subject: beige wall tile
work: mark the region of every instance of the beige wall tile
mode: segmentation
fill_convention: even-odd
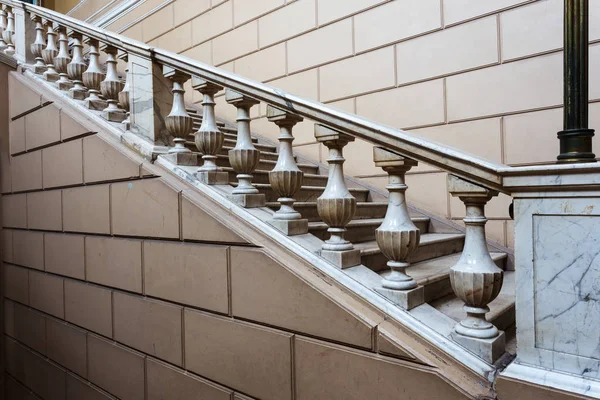
[[[514,233],[515,235],[514,228],[514,221],[512,220],[507,220],[506,223],[507,236],[507,240],[506,247],[507,247],[514,250],[515,245],[514,240]]]
[[[9,129],[10,153],[11,154],[22,152],[26,150],[26,146],[25,139],[26,141],[25,132],[25,118],[20,118],[14,121],[10,120],[8,125]]]
[[[87,375],[87,354],[86,332],[60,321],[51,318],[47,318],[46,326],[47,344],[47,354],[49,358],[66,368],[83,377]]]
[[[77,377],[67,372],[66,395],[66,400],[78,400],[82,399],[91,400],[114,400],[114,397],[107,394],[88,384],[88,382],[84,381]]]
[[[47,191],[26,193],[27,203],[27,228],[32,229],[58,231],[62,231],[62,202],[60,190]]]
[[[5,374],[4,381],[4,396],[8,399],[17,399],[32,400],[36,400],[33,394],[31,394],[28,388],[27,388],[7,374]]]
[[[409,0],[405,1],[392,1],[358,15],[354,19],[354,34],[356,51],[359,52],[401,40],[441,28],[441,15],[440,2],[436,0]]]
[[[335,398],[351,400],[373,399],[390,400],[400,398],[426,398],[463,399],[464,395],[446,381],[436,374],[434,369],[391,359],[386,357],[375,356],[370,353],[346,348],[313,340],[295,337],[296,388],[298,400],[306,400],[318,398]],[[427,396],[422,393],[423,387],[427,387]]]
[[[85,279],[84,240],[84,236],[58,233],[57,234],[49,233],[45,233],[44,238],[44,247],[45,269],[46,271],[61,275],[83,280]]]
[[[61,319],[64,319],[64,302],[63,279],[58,277],[41,272],[29,271],[30,305],[32,307]]]
[[[310,144],[297,146],[294,146],[293,149],[294,154],[296,154],[306,158],[314,162],[322,162],[321,153],[321,143],[314,143]]]
[[[349,96],[392,87],[395,85],[395,77],[394,48],[391,46],[320,67],[320,101],[329,101]]]
[[[129,350],[112,342],[107,341],[94,335],[88,335],[88,379],[109,392],[122,399],[139,400],[144,400],[144,357],[138,353]]]
[[[212,65],[212,41],[211,41],[192,48],[182,53],[182,55],[186,56],[198,61]]]
[[[328,105],[327,106],[335,108],[344,111],[348,113],[355,114],[356,110],[355,109],[355,100],[354,98],[350,98],[348,99],[331,102],[324,102]]]
[[[269,82],[269,85],[278,88],[295,95],[301,97],[313,100],[318,100],[318,77],[317,68],[292,75],[286,76],[286,77]]]
[[[13,262],[13,231],[9,229],[1,229],[1,247],[2,261],[9,262]]]
[[[397,52],[397,69],[398,83],[403,84],[467,70],[487,65],[491,65],[498,62],[498,30],[496,17],[488,17],[441,31],[400,43],[396,46]]]
[[[337,59],[352,55],[353,50],[352,31],[352,21],[348,20],[344,20],[317,30],[292,39],[287,42],[288,50],[288,72],[293,72],[322,64]]]
[[[144,42],[143,34],[143,30],[142,23],[140,22],[124,31],[121,33],[122,35],[137,41]]]
[[[109,196],[109,185],[95,185],[86,187],[72,188],[63,190],[63,227],[66,232],[78,232],[108,234],[110,233]]]
[[[128,157],[120,152],[114,147],[96,135],[83,139],[83,163],[84,179],[86,183],[115,180],[139,177],[140,163],[132,160]]]
[[[224,225],[218,221],[212,216],[199,207],[193,199],[197,194],[191,191],[184,191],[182,199],[182,226],[183,238],[187,239],[214,242],[241,243],[246,243],[246,241],[235,233],[232,229]]]
[[[445,119],[444,112],[444,93],[443,80],[435,80],[389,90],[358,97],[356,100],[357,114],[375,121],[398,128],[406,128],[443,123]]]
[[[562,103],[562,54],[553,54],[506,64],[453,76],[447,78],[447,97],[448,119],[454,121],[469,118],[481,117],[558,105]]]
[[[174,4],[174,24],[178,25],[206,11],[210,8],[210,0],[177,0]]]
[[[159,38],[159,47],[165,50],[177,53],[189,48],[192,47],[192,23],[188,22],[170,31]]]
[[[186,400],[194,398],[216,400],[230,400],[232,394],[230,390],[218,386],[213,383],[191,374],[180,370],[159,361],[148,358],[146,360],[147,386],[148,400],[160,400],[168,398],[175,400]]]
[[[318,8],[318,12],[319,24],[324,24],[357,12],[376,5],[384,3],[389,0],[346,0],[342,2],[335,0],[317,0]]]
[[[24,304],[29,304],[29,281],[28,276],[29,272],[27,269],[7,264],[3,264],[3,273],[4,295],[6,297]]]
[[[83,184],[83,169],[82,140],[80,139],[47,148],[42,150],[43,168],[43,180],[44,188],[48,188],[73,185]]]
[[[444,21],[446,25],[452,24],[479,16],[495,12],[521,4],[523,4],[536,0],[489,0],[485,1],[475,0],[445,0],[443,3]]]
[[[186,367],[202,376],[266,400],[283,400],[292,398],[291,373],[291,341],[292,335],[261,327],[186,309],[185,314],[185,349]],[[243,337],[243,341],[238,340]]]
[[[57,107],[51,104],[24,116],[25,117],[26,139],[26,145],[28,150],[34,149],[38,147],[58,142],[61,140],[60,131],[60,121],[59,117],[60,111]]]
[[[90,132],[90,129],[89,129],[73,119],[70,115],[65,112],[65,110],[60,110],[60,124],[61,140],[65,140],[85,134]]]
[[[2,203],[2,223],[4,227],[27,228],[27,215],[26,194],[19,194],[17,195],[4,195],[1,197]]]
[[[144,19],[142,23],[143,41],[146,42],[172,29],[173,27],[174,15],[174,7],[172,3],[149,16]]]
[[[285,0],[236,0],[233,5],[234,25],[239,25],[249,20],[269,12],[285,4]]]
[[[269,257],[261,251],[236,248],[232,248],[231,253],[232,309],[234,316],[316,336],[365,348],[371,348],[373,321],[359,318],[343,308],[336,302],[290,272],[285,267]],[[253,279],[247,279],[251,275]]]
[[[229,30],[233,28],[232,1],[227,1],[227,2],[217,7],[213,4],[213,9],[199,16],[192,21],[192,42],[195,44],[199,44],[209,39]]]
[[[159,179],[145,179],[131,182],[113,183],[111,190],[111,205],[113,233],[122,235],[152,237],[179,238],[179,205],[178,192]]]
[[[215,65],[218,65],[250,53],[258,49],[258,21],[254,21],[237,28],[214,39],[213,44],[213,61]]]
[[[227,247],[192,244],[183,244],[164,242],[144,241],[144,270],[145,294],[151,296],[222,313],[228,313],[228,284]]]
[[[12,74],[18,74],[15,72],[9,74],[8,85],[9,90],[8,95],[11,100],[8,105],[10,118],[13,118],[41,104],[41,95],[35,92],[15,78]]]
[[[591,70],[589,82],[589,100],[600,100],[600,73],[596,73],[598,71],[592,68]],[[597,43],[589,47],[589,62],[591,66],[600,64],[600,44]]]
[[[47,342],[46,337],[46,319],[44,315],[29,308],[21,305],[17,303],[13,303],[13,319],[12,323],[13,327],[13,331],[11,336],[18,340],[39,353],[46,355]]]
[[[235,61],[235,72],[247,78],[254,79],[262,82],[271,79],[283,76],[286,72],[286,55],[285,42],[268,48],[239,59]]]
[[[114,339],[129,346],[179,366],[182,366],[183,355],[182,342],[182,307],[119,292],[114,292],[113,297],[114,327]]]
[[[373,144],[357,138],[354,142],[350,142],[344,149],[344,156],[346,159],[344,166],[344,172],[353,176],[365,176],[378,174],[382,174],[385,172],[381,169],[376,167],[373,161]],[[327,149],[323,148],[323,159],[326,160]]]
[[[40,232],[19,230],[15,230],[13,233],[13,255],[14,263],[23,266],[40,270],[44,270],[44,233]]]
[[[36,151],[24,154],[11,158],[11,174],[12,190],[16,192],[28,190],[42,189],[42,162],[41,151]]]
[[[408,202],[412,205],[439,216],[448,216],[448,194],[446,186],[446,172],[437,172],[439,173],[413,174],[406,176],[406,182],[408,189],[406,193]]]
[[[492,198],[487,204],[485,208],[485,215],[489,218],[502,218],[507,219],[509,218],[508,209],[513,197],[504,194],[500,194],[497,196]],[[452,218],[464,218],[466,211],[465,204],[458,198],[450,196],[450,214]]]
[[[138,240],[115,238],[108,238],[89,236],[85,238],[85,256],[86,274],[87,280],[93,282],[104,285],[140,293],[142,292],[142,242]]]
[[[94,332],[108,337],[112,337],[112,308],[111,291],[98,286],[67,279],[65,281],[65,320],[90,330]]]
[[[313,1],[309,0],[302,0],[293,2],[278,10],[259,19],[259,43],[261,48],[277,42],[281,41],[312,29],[316,26],[316,9]]]
[[[563,22],[564,18],[563,9],[564,2],[559,0],[548,0],[527,5],[510,10],[500,14],[502,53],[503,59],[508,60],[548,51],[563,48]]]

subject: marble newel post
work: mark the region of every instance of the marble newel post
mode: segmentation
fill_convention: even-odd
[[[6,26],[3,30],[2,35],[4,41],[7,47],[4,49],[4,53],[11,56],[15,54],[14,40],[13,35],[15,34],[14,15],[11,7],[4,5],[3,4],[2,8],[6,16]]]
[[[59,78],[58,72],[55,69],[54,63],[54,59],[58,54],[58,49],[56,46],[56,34],[54,30],[52,21],[46,21],[47,31],[47,43],[46,48],[42,51],[42,55],[43,59],[46,64],[46,70],[43,74],[44,79],[48,81],[54,82],[58,80]]]
[[[54,59],[54,65],[56,70],[59,74],[59,79],[57,82],[58,88],[61,90],[70,90],[73,86],[73,82],[69,80],[67,71],[68,69],[68,65],[71,61],[71,57],[69,56],[68,41],[67,35],[66,28],[60,26],[57,31],[59,36],[59,51],[57,55]]]
[[[41,17],[33,14],[31,16],[32,21],[35,23],[35,32],[36,30],[35,41],[30,46],[30,50],[35,58],[34,72],[37,74],[41,74],[46,71],[46,64],[45,64],[42,56],[42,52],[46,44],[44,37],[44,28]]]
[[[329,149],[328,161],[329,167],[329,173],[327,185],[324,192],[317,200],[317,207],[320,218],[329,226],[330,237],[322,246],[321,256],[338,267],[345,268],[361,264],[360,250],[354,249],[354,245],[345,239],[346,226],[352,219],[356,210],[356,198],[351,194],[346,185],[343,170],[343,164],[345,160],[343,156],[343,148],[350,142],[354,141],[354,137],[316,123],[315,128],[315,138]]]
[[[386,149],[374,147],[373,152],[373,158],[376,166],[381,168],[389,174],[389,183],[387,187],[389,194],[389,204],[384,220],[375,233],[377,243],[382,252],[389,260],[387,264],[391,271],[383,276],[382,287],[374,289],[404,309],[411,309],[424,303],[424,290],[422,286],[418,286],[416,281],[406,273],[406,269],[410,266],[409,257],[419,245],[420,237],[420,232],[411,219],[406,202],[405,193],[408,187],[405,183],[405,174],[412,168],[418,165],[417,161],[403,157]]]
[[[202,107],[203,105],[203,117],[201,126],[195,136],[195,145],[202,154],[203,164],[198,170],[196,176],[202,182],[211,185],[224,185],[228,183],[229,179],[228,173],[223,171],[216,163],[218,154],[223,146],[224,139],[224,135],[217,126],[215,114],[215,104],[214,95],[224,88],[220,86],[199,78],[192,77],[192,88],[199,91],[203,96]]]
[[[264,207],[266,202],[264,194],[260,194],[257,188],[252,185],[253,173],[259,165],[260,159],[260,151],[252,144],[250,125],[250,108],[260,103],[259,101],[228,89],[226,92],[226,101],[231,104],[237,107],[237,139],[235,147],[228,152],[230,164],[237,174],[238,186],[232,190],[232,195],[233,201],[243,207],[247,208]]]
[[[69,77],[73,82],[74,86],[69,91],[69,96],[78,100],[84,100],[87,96],[88,92],[86,87],[83,85],[82,76],[87,67],[82,54],[82,35],[69,29],[68,34],[72,41],[73,55],[71,61],[67,66],[67,72]]]
[[[92,38],[87,38],[86,42],[89,44],[89,64],[86,70],[82,75],[83,83],[89,90],[89,96],[85,101],[86,107],[93,110],[102,111],[107,107],[107,103],[101,96],[101,82],[106,78],[99,62],[99,41]]]
[[[295,161],[292,150],[292,143],[294,139],[292,132],[293,126],[302,121],[302,117],[276,108],[269,105],[267,108],[267,116],[269,121],[273,122],[280,127],[278,159],[275,167],[269,173],[269,181],[273,190],[276,192],[279,197],[280,209],[274,213],[273,218],[268,222],[287,235],[293,235],[304,234],[308,232],[308,220],[302,218],[301,214],[294,209],[293,205],[295,201],[293,197],[296,192],[302,187],[303,179],[303,173],[298,167]]]
[[[118,50],[114,47],[107,44],[102,50],[107,54],[106,65],[106,74],[105,78],[100,85],[102,94],[106,100],[107,106],[102,112],[102,117],[112,122],[122,122],[126,117],[125,110],[119,107],[119,94],[123,88],[124,85],[119,78],[117,71],[117,58],[116,58]]]
[[[172,86],[173,102],[171,112],[165,119],[166,128],[170,134],[174,139],[174,147],[169,149],[169,153],[178,155],[182,154],[191,153],[191,150],[185,147],[185,143],[193,129],[193,121],[190,115],[187,113],[184,101],[184,95],[185,91],[183,87],[184,83],[190,79],[190,76],[186,74],[166,66],[164,69],[164,76],[172,81]]]
[[[447,187],[452,196],[459,197],[466,207],[466,216],[463,221],[466,227],[466,234],[464,247],[460,259],[450,270],[450,279],[453,290],[457,297],[465,303],[466,318],[456,325],[455,330],[452,334],[453,339],[491,364],[505,352],[505,341],[504,332],[500,332],[493,324],[487,321],[485,315],[490,311],[488,306],[499,294],[503,284],[503,270],[496,265],[490,256],[487,245],[485,231],[486,218],[484,212],[484,207],[498,192],[484,188],[452,175],[448,175]]]
[[[5,29],[6,31],[7,25],[7,17],[6,13],[5,8],[3,5],[1,8],[0,6],[0,51],[4,51],[7,47],[7,43],[5,41],[3,37],[3,33]]]

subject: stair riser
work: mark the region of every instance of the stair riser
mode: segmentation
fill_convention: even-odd
[[[226,140],[232,140],[234,144],[237,140],[237,135],[238,134],[234,133],[223,132],[224,136]],[[188,136],[188,140],[192,142],[195,140],[195,133],[198,131],[199,127],[194,126],[194,128],[193,133]],[[259,139],[255,138],[251,138],[253,143],[257,143]]]
[[[455,238],[441,242],[437,242],[425,245],[419,246],[412,255],[410,261],[411,263],[415,263],[427,260],[452,254],[462,250],[464,242],[464,238]],[[387,269],[387,263],[388,259],[381,253],[373,254],[362,256],[362,263],[375,272],[379,272]]]
[[[275,163],[271,162],[265,162],[263,159],[259,164],[257,168],[258,170],[269,171],[275,167]],[[221,167],[231,167],[228,157],[221,156],[216,160],[216,164]],[[316,174],[318,167],[314,166],[308,166],[300,165],[299,167],[304,173],[311,174]]]
[[[299,202],[305,202],[316,201],[319,196],[324,192],[324,188],[319,188],[319,190],[313,189],[301,188],[294,196],[295,200]],[[266,202],[273,202],[277,201],[278,195],[270,188],[259,188],[260,193],[264,193],[266,196]],[[368,193],[364,192],[351,192],[358,201],[362,202],[367,200]]]
[[[304,185],[309,186],[313,186],[325,188],[327,181],[327,176],[322,177],[318,176],[305,175],[303,179]],[[268,172],[260,171],[255,171],[253,181],[253,183],[257,183],[270,184]],[[230,178],[230,182],[235,182],[236,180]],[[229,176],[235,178],[236,174],[234,174]],[[316,213],[316,206],[313,211]],[[303,212],[299,208],[298,211]],[[306,207],[302,207],[303,210]]]
[[[262,152],[260,154],[260,160],[267,161],[277,161],[278,157],[278,154],[274,153]],[[223,147],[218,154],[219,155],[224,155],[229,157],[229,151],[233,148],[227,147]]]
[[[277,152],[277,148],[275,146],[259,144],[258,143],[254,143],[254,147],[261,151],[269,152],[271,153],[275,153]],[[236,139],[230,139],[226,138],[224,142],[224,146],[233,147],[235,147],[236,143]]]
[[[357,207],[357,210],[353,219],[362,219],[383,218],[387,210],[387,204],[386,206],[368,207]],[[322,221],[318,213],[316,205],[312,205],[310,206],[299,206],[295,208],[306,218],[311,222]],[[307,182],[307,178],[305,176],[305,184],[312,186],[319,186],[326,187],[326,180],[309,179],[309,181],[314,181],[319,183],[311,183]]]
[[[360,243],[375,240],[375,231],[379,225],[370,225],[366,226],[348,226],[345,235],[346,240],[348,240],[353,243]],[[322,240],[327,240],[330,236],[326,229],[309,229],[309,232]],[[415,225],[419,228],[422,234],[427,232],[429,221],[414,221]]]

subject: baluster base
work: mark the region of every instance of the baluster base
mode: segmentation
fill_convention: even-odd
[[[69,90],[69,95],[72,99],[79,100],[85,100],[88,96],[88,91],[83,89],[80,89],[76,87],[73,88]]]
[[[189,153],[181,152],[176,153],[171,153],[160,156],[163,157],[172,163],[176,165],[185,166],[196,166],[198,162],[198,155],[190,152]]]
[[[263,194],[233,194],[231,197],[232,201],[238,205],[245,208],[258,208],[266,206],[266,196]]]
[[[99,111],[103,111],[107,106],[107,102],[105,100],[99,99],[93,99],[89,98],[85,100],[85,107],[86,107],[91,110]]]
[[[57,82],[59,90],[65,91],[69,90],[74,87],[74,85],[72,81],[66,80],[60,80]]]
[[[340,251],[325,250],[321,250],[320,256],[337,267],[343,269],[355,266],[361,264],[361,259],[360,250],[356,249]]]
[[[304,234],[308,233],[308,219],[283,220],[279,219],[272,219],[267,222],[274,227],[288,236],[292,236]]]
[[[55,82],[59,80],[59,74],[52,71],[48,68],[43,74],[43,77],[46,81],[51,82]]]
[[[374,290],[395,304],[399,307],[405,310],[409,310],[416,307],[421,305],[425,303],[424,296],[424,289],[422,286],[418,286],[412,289],[406,290],[398,290],[388,289],[383,287],[375,288]]]
[[[120,123],[124,121],[127,117],[127,116],[124,110],[103,110],[102,114],[102,117],[110,122],[116,122]]]
[[[451,335],[452,340],[459,344],[482,359],[490,364],[492,364],[502,356],[505,352],[505,335],[503,331],[499,331],[499,335],[497,337],[489,339],[481,339],[464,336],[456,332],[452,332]]]
[[[44,65],[34,65],[33,70],[35,74],[43,74],[45,71],[46,73],[47,67]]]
[[[229,176],[228,172],[222,171],[214,171],[216,170],[208,171],[203,171],[199,170],[196,174],[197,179],[201,182],[208,185],[225,185],[229,184]]]

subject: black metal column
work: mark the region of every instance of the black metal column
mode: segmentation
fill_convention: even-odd
[[[589,47],[589,0],[565,0],[564,11],[564,130],[557,134],[560,142],[560,153],[557,158],[559,163],[570,163],[595,162],[595,156],[592,151],[592,139],[595,130],[588,128]]]

